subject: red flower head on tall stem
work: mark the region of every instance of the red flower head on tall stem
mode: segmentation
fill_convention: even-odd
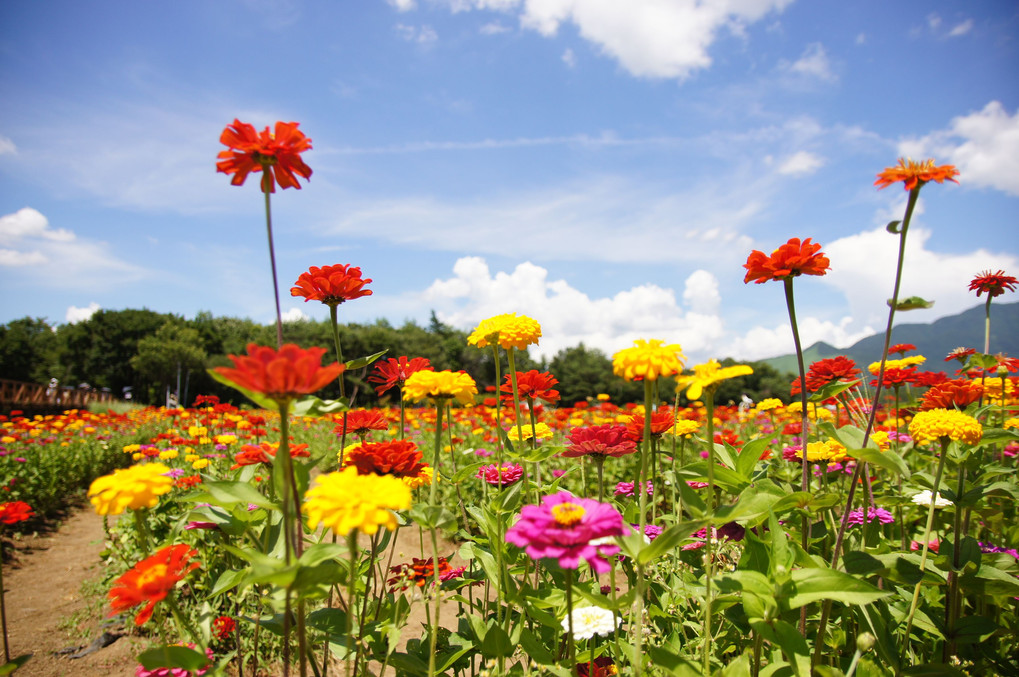
[[[560,393],[552,388],[560,382],[548,372],[539,373],[536,369],[529,372],[516,372],[518,397],[521,400],[542,400],[551,404],[559,401]],[[503,401],[511,404],[513,400],[513,391],[511,375],[505,374],[505,382],[500,389]]]
[[[564,457],[577,457],[589,455],[618,457],[636,452],[636,443],[628,434],[627,426],[619,424],[609,424],[594,426],[573,428],[569,434],[569,446],[560,454]]]
[[[432,366],[428,358],[418,357],[408,359],[405,355],[398,358],[390,358],[377,364],[372,374],[367,377],[368,382],[382,384],[375,387],[377,394],[381,395],[395,386],[400,389],[409,376],[418,371],[431,370]]]
[[[372,290],[364,288],[373,280],[369,278],[362,278],[361,268],[345,264],[337,264],[321,267],[311,266],[307,272],[301,274],[291,289],[291,296],[303,296],[306,301],[316,300],[330,306],[335,306],[343,302],[373,294]]]
[[[341,423],[334,427],[334,433],[341,435],[352,433],[363,439],[367,435],[374,430],[384,431],[388,429],[389,422],[384,413],[378,409],[358,409],[347,412],[341,418]]]
[[[311,140],[297,129],[298,123],[276,122],[275,133],[270,132],[268,125],[262,132],[257,132],[254,126],[235,119],[233,124],[226,126],[219,140],[230,149],[218,153],[217,171],[234,175],[230,184],[238,186],[244,183],[249,173],[264,171],[270,192],[275,192],[276,181],[283,188],[301,188],[296,175],[308,180],[313,172],[302,160],[301,153],[311,149]],[[261,188],[265,191],[265,180]]]
[[[811,243],[811,238],[807,238],[801,242],[799,238],[791,238],[787,243],[782,245],[769,256],[758,250],[752,251],[743,267],[747,270],[744,282],[754,281],[757,285],[773,280],[782,280],[804,274],[822,276],[830,269],[830,261],[821,251],[821,244]]]
[[[1016,286],[1019,282],[1016,277],[1005,275],[1004,270],[999,270],[994,273],[986,271],[975,277],[969,284],[969,290],[977,292],[978,299],[986,291],[991,299],[1004,294],[1006,290],[1015,292]]]
[[[228,355],[234,363],[234,368],[218,367],[214,371],[240,387],[265,395],[279,403],[286,403],[300,396],[316,392],[335,379],[345,369],[345,365],[336,363],[323,367],[320,360],[327,349],[316,347],[303,349],[293,344],[284,344],[278,352],[272,348],[251,343],[247,347],[248,356]]]
[[[153,555],[140,561],[131,569],[117,579],[108,593],[113,615],[127,610],[145,602],[145,605],[135,618],[135,624],[141,626],[151,617],[156,603],[163,600],[189,572],[201,565],[197,562],[190,562],[191,558],[198,554],[185,543],[164,547]]]
[[[394,440],[380,443],[365,443],[355,447],[346,453],[344,465],[356,467],[359,475],[389,475],[402,478],[407,477],[411,478],[418,477],[425,465],[422,461],[422,453],[414,442],[407,440]]]
[[[837,382],[847,382],[859,377],[860,373],[852,359],[844,356],[839,356],[832,358],[825,358],[812,363],[806,375],[807,391],[813,393],[827,385]],[[798,376],[793,382],[791,388],[791,395],[801,394],[801,386]]]
[[[930,181],[934,181],[940,184],[947,180],[959,183],[954,177],[960,172],[952,165],[935,166],[933,158],[921,163],[915,163],[912,159],[900,158],[898,166],[887,168],[880,173],[874,185],[881,189],[900,181],[904,183],[905,190],[909,191]]]

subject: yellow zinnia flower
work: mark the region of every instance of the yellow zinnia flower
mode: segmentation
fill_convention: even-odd
[[[886,370],[891,369],[903,369],[926,362],[925,356],[917,355],[895,359],[886,360],[885,365]],[[879,373],[881,361],[868,364],[868,371],[875,376]]]
[[[355,529],[367,535],[375,534],[380,527],[394,531],[398,523],[392,511],[407,509],[411,506],[411,490],[400,478],[370,474],[359,475],[356,467],[349,467],[341,471],[320,475],[306,494],[303,510],[308,516],[309,526],[314,529],[321,524],[333,530],[337,535],[345,536]]]
[[[701,424],[697,421],[681,419],[676,421],[675,426],[668,432],[673,435],[678,436],[686,436],[691,435],[699,430]]]
[[[410,400],[419,400],[428,397],[433,399],[442,398],[456,398],[461,404],[474,404],[474,397],[478,392],[474,380],[467,374],[463,372],[441,371],[423,371],[414,372],[405,382],[403,389],[404,397]]]
[[[613,355],[613,370],[615,374],[629,381],[639,379],[656,380],[661,376],[668,376],[679,373],[683,368],[683,361],[685,357],[679,344],[664,345],[664,341],[657,339],[636,339],[633,346],[622,350]]]
[[[514,313],[507,313],[483,320],[468,338],[468,343],[482,348],[487,346],[496,344],[505,349],[513,348],[524,350],[529,345],[536,345],[541,335],[541,328],[539,323],[532,318]]]
[[[835,440],[827,440],[816,442],[808,442],[806,452],[806,460],[810,462],[825,461],[829,463],[834,463],[842,461],[846,456],[846,449],[842,444]],[[803,455],[801,451],[799,455],[802,459]]]
[[[409,489],[413,490],[424,486],[428,486],[432,483],[433,471],[430,466],[425,465],[419,472],[417,476],[411,477],[404,477],[400,478]]]
[[[916,414],[909,426],[909,432],[915,443],[920,444],[937,441],[946,438],[972,445],[978,443],[982,436],[982,426],[975,418],[957,410],[939,409],[926,410]]]
[[[93,481],[87,494],[98,515],[120,515],[126,508],[137,509],[157,506],[159,496],[167,493],[173,488],[173,479],[166,474],[172,469],[160,463],[149,463],[116,470],[111,474],[100,477]]]
[[[769,411],[782,408],[784,405],[780,399],[776,398],[767,398],[758,403],[755,408],[759,412]]]
[[[690,400],[696,400],[700,398],[704,389],[713,389],[716,384],[724,380],[753,373],[753,369],[746,365],[735,365],[728,367],[721,367],[720,363],[713,359],[708,362],[694,367],[694,373],[690,375],[685,375],[677,378],[677,389],[687,388],[686,396]]]
[[[526,425],[522,426],[523,440],[531,439],[532,436],[539,440],[553,438],[553,432],[546,423],[537,423],[533,432],[530,425]],[[513,441],[520,441],[517,432],[517,428],[513,427],[507,433],[507,437]]]

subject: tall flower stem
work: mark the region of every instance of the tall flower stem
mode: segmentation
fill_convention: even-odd
[[[710,522],[706,531],[704,563],[705,569],[705,591],[703,629],[702,668],[703,674],[710,674],[711,616],[711,603],[713,567],[713,545],[714,525]],[[716,460],[714,442],[714,389],[709,387],[704,392],[702,399],[706,410],[708,458],[708,491],[710,515],[713,519],[717,506],[717,502],[715,493],[714,474]]]
[[[445,399],[441,397],[434,397],[436,409],[436,428],[434,442],[433,461],[432,465],[433,471],[431,481],[429,499],[431,505],[437,505],[437,494],[440,470],[442,443],[443,412],[445,404]]]
[[[356,530],[351,530],[347,537],[347,545],[349,553],[349,567],[347,585],[347,611],[345,620],[347,641],[346,666],[346,676],[350,677],[351,671],[351,657],[355,643],[353,632],[353,618],[356,605],[355,600],[358,551]]]
[[[497,443],[497,465],[501,468],[503,464],[503,441],[501,431],[501,416],[502,400],[500,391],[501,385],[501,364],[498,343],[492,343],[493,356],[495,371],[496,395],[496,409],[495,416],[496,428],[495,435]],[[502,475],[500,472],[499,481],[499,487],[502,488]]]
[[[861,446],[866,447],[874,427],[879,402],[884,380],[884,375],[891,339],[894,317],[900,291],[904,263],[906,239],[912,215],[923,183],[922,182],[910,190],[903,219],[899,226],[899,244],[893,293],[889,303],[889,312],[876,387],[871,403],[867,424]],[[846,503],[832,553],[831,568],[836,569],[842,553],[842,547],[847,529],[856,489],[861,478],[870,476],[865,474],[867,463],[858,462],[854,471],[847,494]],[[812,657],[812,667],[817,665],[823,648],[826,628],[832,605],[832,600],[827,600],[823,603],[817,636]],[[869,514],[865,508],[865,515]]]
[[[960,566],[960,541],[963,533],[962,522],[962,511],[958,505],[963,496],[965,485],[966,469],[964,465],[959,468],[959,474],[956,492],[956,503],[954,507],[953,528],[953,557],[952,568],[948,575],[948,588],[946,594],[945,608],[946,626],[946,637],[953,638],[955,625],[960,616],[962,599],[959,593],[959,586],[958,573]],[[943,662],[948,663],[949,657],[956,654],[956,643],[954,639],[946,639],[943,650]]]
[[[565,569],[568,629],[567,644],[568,650],[569,667],[572,672],[576,663],[574,635],[573,603],[572,580],[573,569]]]
[[[903,638],[902,660],[904,661],[909,649],[910,635],[914,617],[919,601],[929,548],[930,533],[932,528],[940,483],[948,453],[950,438],[943,436],[940,440],[941,446],[941,451],[934,481],[924,534],[920,565],[920,580],[917,581],[906,621],[905,631]]]
[[[282,321],[277,272],[274,250],[270,200],[272,185],[272,176],[267,167],[263,169],[262,188],[265,198],[266,220],[270,260],[273,282],[273,289],[275,302],[277,337],[277,350],[282,347],[283,342],[282,333]]]
[[[993,294],[989,293],[985,305],[985,336],[983,352],[985,354],[989,354],[990,325],[991,327],[990,318],[990,311]]]
[[[334,345],[338,363],[342,365],[344,363],[338,326],[338,306],[334,303],[329,303],[331,325],[334,341]],[[342,468],[344,450],[346,446],[347,426],[348,411],[345,409],[342,414],[342,430],[341,435],[339,464]],[[346,399],[344,372],[340,372],[337,378],[339,387],[340,399]],[[401,440],[402,438],[403,420],[402,393],[401,394]]]

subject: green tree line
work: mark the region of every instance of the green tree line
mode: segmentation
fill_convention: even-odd
[[[180,393],[181,404],[190,405],[198,394],[215,394],[225,401],[242,404],[239,393],[214,381],[206,372],[208,368],[231,365],[228,355],[244,354],[247,343],[275,345],[275,326],[202,312],[191,319],[144,309],[100,310],[83,322],[52,326],[43,319],[24,317],[0,326],[0,378],[43,384],[56,377],[63,387],[86,383],[93,388],[108,388],[118,399],[131,392],[133,401],[143,404],[162,404],[168,391]],[[427,357],[436,370],[464,370],[474,377],[483,396],[496,386],[493,351],[468,345],[468,333],[440,322],[433,312],[427,328],[410,321],[396,328],[384,319],[371,324],[347,324],[339,326],[341,347],[345,361],[386,350],[385,357]],[[562,402],[568,406],[606,392],[618,403],[643,401],[643,385],[626,381],[613,375],[610,356],[582,344],[562,350],[550,359],[534,360],[525,351],[517,357],[517,369],[549,371],[558,379]],[[779,373],[764,363],[751,363],[755,374],[723,382],[718,393],[719,403],[738,403],[744,393],[755,401],[772,396],[788,401],[790,375]],[[284,323],[284,340],[305,347],[320,346],[328,349],[324,362],[335,360],[332,330],[329,321],[302,320]],[[356,407],[388,403],[394,392],[379,398],[366,379],[371,367],[345,374],[348,394],[354,393]],[[667,378],[658,383],[662,400],[673,401],[675,381]],[[335,383],[320,395],[329,399],[340,396]]]

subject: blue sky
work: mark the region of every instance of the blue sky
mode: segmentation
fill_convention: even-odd
[[[0,323],[28,315],[59,323],[78,321],[94,309],[148,308],[190,317],[200,311],[271,322],[273,307],[262,203],[256,180],[237,188],[214,170],[220,132],[234,118],[260,126],[296,120],[314,144],[304,158],[315,172],[303,189],[276,192],[272,208],[284,311],[291,317],[328,317],[325,308],[288,297],[289,286],[308,266],[350,262],[374,280],[374,295],[340,306],[342,321],[427,321],[430,312],[467,331],[487,316],[514,310],[543,323],[543,355],[583,341],[610,354],[640,337],[679,342],[692,360],[731,356],[751,359],[789,352],[792,346],[781,285],[744,285],[742,265],[751,249],[770,251],[794,235],[821,242],[833,265],[829,276],[796,280],[797,307],[805,344],[824,339],[841,347],[884,327],[897,243],[883,225],[902,216],[906,193],[899,187],[875,190],[875,174],[904,155],[958,165],[960,185],[926,186],[910,233],[904,293],[935,300],[933,309],[901,315],[902,322],[928,322],[979,304],[966,284],[986,268],[1019,272],[1019,7],[1011,2],[735,0],[361,0],[329,3],[258,0],[182,0],[166,3],[6,0],[0,14]]]

